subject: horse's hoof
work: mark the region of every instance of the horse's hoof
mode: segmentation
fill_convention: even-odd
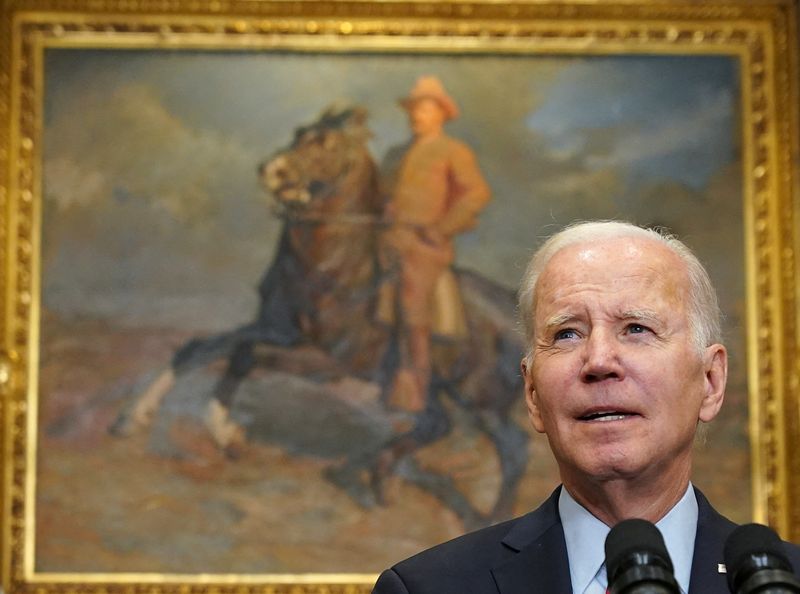
[[[234,423],[234,427],[231,432],[229,442],[221,447],[226,457],[231,460],[237,460],[241,458],[246,454],[247,448],[247,441],[245,431],[240,425]]]
[[[363,483],[361,479],[360,472],[354,467],[345,464],[341,466],[333,466],[325,468],[322,473],[324,478],[333,485],[344,491],[361,507],[365,509],[371,509],[375,507],[376,502],[372,493]]]
[[[394,455],[391,451],[384,451],[379,455],[377,460],[371,468],[369,473],[370,479],[370,486],[377,504],[384,507],[390,503],[387,496],[386,483],[392,475],[394,466],[397,461]]]
[[[227,454],[229,450],[233,452],[243,448],[246,441],[245,432],[243,428],[229,418],[229,414],[227,408],[213,398],[208,406],[204,420],[205,424],[217,446]]]
[[[382,507],[387,507],[389,503],[386,493],[385,483],[386,481],[386,477],[379,476],[373,471],[370,475],[370,487],[376,503]]]

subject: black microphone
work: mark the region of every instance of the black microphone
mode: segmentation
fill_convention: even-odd
[[[746,524],[736,528],[727,539],[724,548],[724,557],[729,588],[733,594],[793,594],[800,593],[800,582],[794,574],[792,566],[785,553],[780,539],[776,533],[768,527],[758,524]]]
[[[680,594],[680,589],[673,575],[674,570],[661,533],[655,525],[643,519],[629,519],[619,523],[611,529],[605,541],[606,565],[610,594]]]

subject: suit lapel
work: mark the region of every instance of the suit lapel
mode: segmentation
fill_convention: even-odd
[[[699,490],[695,489],[698,506],[698,522],[689,588],[689,594],[728,594],[729,590],[726,579],[726,574],[719,572],[719,564],[723,563],[723,549],[726,538],[735,527],[734,524],[716,512]]]
[[[492,572],[500,594],[571,594],[570,576],[564,535],[557,509],[557,500],[561,489],[557,489],[549,499],[540,507],[517,523],[503,540],[503,545],[518,552],[493,568]]]
[[[557,510],[557,502],[560,489],[556,489],[549,499],[540,507],[520,520],[503,540],[503,545],[518,553],[495,566],[492,572],[500,594],[570,594],[572,590],[566,547],[563,530]],[[725,573],[719,573],[719,564],[723,563],[723,548],[726,538],[736,526],[715,511],[700,491],[695,489],[698,505],[698,522],[689,588],[689,594],[729,594]]]

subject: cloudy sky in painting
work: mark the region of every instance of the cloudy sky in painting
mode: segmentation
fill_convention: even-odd
[[[369,109],[375,159],[408,136],[404,114],[396,102],[421,74],[437,74],[462,108],[462,117],[448,125],[450,132],[474,148],[494,195],[476,230],[458,238],[458,261],[511,288],[515,286],[527,254],[546,235],[574,218],[623,216],[641,223],[668,225],[709,259],[719,283],[741,293],[741,278],[724,266],[720,254],[741,253],[741,195],[739,167],[739,84],[735,60],[724,57],[582,57],[269,53],[48,50],[45,69],[43,303],[63,315],[93,315],[125,322],[222,327],[247,319],[255,304],[254,288],[269,262],[279,231],[255,176],[258,164],[289,141],[296,126],[311,121],[330,103],[357,103]],[[705,223],[712,217],[719,225],[710,231]]]

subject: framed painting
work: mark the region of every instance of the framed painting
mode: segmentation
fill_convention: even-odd
[[[527,257],[543,238],[578,218],[624,219],[669,229],[687,242],[707,265],[720,294],[732,371],[724,412],[697,447],[694,482],[733,520],[768,522],[789,539],[800,540],[800,389],[796,291],[798,119],[797,6],[793,1],[446,2],[171,0],[5,0],[0,39],[0,254],[2,482],[0,486],[0,577],[8,594],[71,592],[369,592],[378,570],[425,547],[536,507],[559,482],[547,445],[526,423],[517,363],[525,345],[517,332],[514,292]],[[434,85],[453,105],[446,131],[470,153],[490,195],[473,227],[457,234],[442,315],[430,342],[431,400],[423,417],[402,389],[404,364],[416,351],[397,320],[410,314],[397,299],[395,272],[385,250],[392,166],[413,131],[402,101],[422,86]]]

